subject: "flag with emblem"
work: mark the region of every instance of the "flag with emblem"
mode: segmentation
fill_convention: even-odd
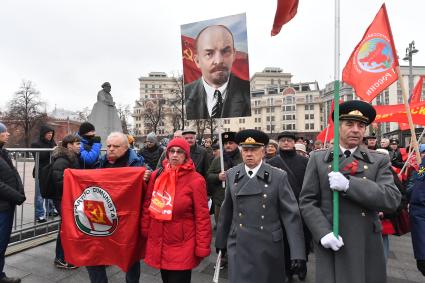
[[[62,203],[61,239],[66,261],[77,266],[116,265],[124,271],[128,271],[131,266],[142,258],[144,246],[142,241],[140,223],[143,193],[145,189],[145,184],[143,180],[143,176],[146,169],[142,167],[125,167],[121,168],[114,168],[90,170],[83,170],[65,169]]]
[[[342,72],[342,80],[354,87],[357,96],[368,102],[372,101],[377,95],[398,79],[396,68],[399,65],[385,4],[383,4],[373,21],[366,31],[362,39],[355,48]]]

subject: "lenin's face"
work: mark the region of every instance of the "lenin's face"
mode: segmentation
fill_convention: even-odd
[[[199,36],[197,42],[197,53],[195,56],[195,62],[198,68],[200,69],[205,80],[210,86],[217,88],[226,83],[230,75],[233,62],[234,62],[235,54],[232,35],[225,28],[218,26],[211,26],[204,30]]]

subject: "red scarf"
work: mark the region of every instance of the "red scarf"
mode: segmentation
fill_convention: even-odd
[[[151,201],[149,208],[150,214],[153,219],[168,221],[172,219],[172,215],[173,211],[174,201],[177,179],[191,171],[195,171],[195,167],[192,160],[188,158],[187,162],[179,166],[171,167],[167,160],[163,163],[164,167],[164,170],[158,177],[155,181]]]

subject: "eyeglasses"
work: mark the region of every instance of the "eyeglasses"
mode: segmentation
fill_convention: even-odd
[[[185,151],[184,151],[180,149],[174,150],[175,149],[170,149],[169,152],[171,154],[176,154],[174,153],[181,154],[185,154]]]

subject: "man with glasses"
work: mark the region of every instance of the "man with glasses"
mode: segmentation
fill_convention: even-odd
[[[112,132],[107,138],[106,142],[107,152],[100,160],[98,164],[98,168],[105,168],[134,167],[139,167],[144,166],[144,162],[143,157],[137,155],[134,150],[130,149],[127,136],[125,134],[118,132]],[[91,283],[107,282],[107,278],[105,266],[102,265],[98,266],[87,266],[87,267]],[[140,262],[136,262],[129,270],[126,274],[126,283],[139,282],[140,272]],[[144,176],[144,181],[148,181],[151,173],[148,169]]]
[[[266,162],[273,166],[282,169],[287,173],[290,186],[295,196],[298,206],[299,199],[299,195],[301,191],[306,168],[309,159],[297,153],[295,147],[295,142],[296,138],[295,133],[289,132],[283,132],[278,136],[279,150],[279,154]],[[300,280],[304,280],[306,278],[307,270],[306,262],[304,261],[300,263],[301,265],[299,269],[295,270],[291,266],[289,245],[284,232],[285,254],[285,268],[288,278],[292,279],[293,274],[297,273]],[[304,235],[305,239],[306,259],[308,259],[308,255],[310,251],[311,241],[311,234],[305,224],[303,224]]]
[[[269,142],[268,136],[263,132],[256,130],[242,130],[237,134],[235,139],[242,148],[242,156],[243,162],[227,171],[226,178],[225,198],[221,208],[216,238],[216,248],[223,253],[228,252],[229,278],[229,283],[256,283],[260,282],[275,283],[286,282],[283,235],[285,229],[290,247],[294,268],[299,268],[301,261],[305,261],[304,239],[300,212],[294,195],[289,184],[287,174],[283,171],[263,162],[265,145]]]

